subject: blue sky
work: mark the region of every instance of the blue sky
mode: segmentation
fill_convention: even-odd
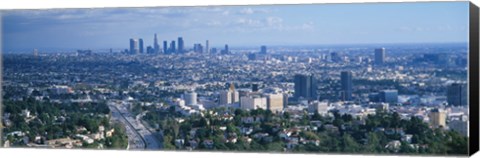
[[[228,44],[232,47],[239,46],[282,45],[319,45],[342,44],[397,43],[425,43],[468,42],[468,2],[424,2],[422,3],[383,3],[349,4],[286,5],[187,7],[129,8],[87,9],[22,10],[10,11],[2,11],[2,21],[3,45],[5,51],[22,49],[29,50],[36,48],[84,49],[121,48],[128,48],[129,38],[143,38],[146,46],[153,44],[153,34],[157,33],[160,41],[166,40],[171,41],[182,35],[188,48],[195,43],[204,43],[207,38],[214,47]]]

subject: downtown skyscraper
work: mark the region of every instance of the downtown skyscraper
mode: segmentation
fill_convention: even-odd
[[[144,43],[142,38],[139,38],[138,41],[139,45],[138,43],[139,47],[139,53],[144,53]]]
[[[177,53],[184,53],[184,42],[182,37],[178,37],[178,46]],[[174,50],[173,52],[175,52]]]
[[[168,53],[168,41],[163,41],[163,53],[166,54]]]
[[[132,39],[134,38],[130,39],[130,51],[129,49],[130,54],[135,54],[139,53],[139,51],[138,40],[136,39]]]
[[[154,48],[152,49],[154,49],[154,53],[159,53],[160,51],[160,47],[158,41],[157,34],[155,34],[154,37],[154,43],[153,44]]]

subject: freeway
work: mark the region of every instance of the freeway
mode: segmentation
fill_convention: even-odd
[[[145,149],[148,150],[157,150],[162,148],[161,144],[152,132],[145,127],[140,120],[134,118],[134,117],[128,110],[126,105],[122,104],[112,103],[112,107],[113,105],[117,111],[121,114],[130,127],[135,130],[135,132],[143,141],[145,145]]]
[[[125,126],[128,139],[128,145],[129,143],[128,149],[131,150],[139,150],[147,148],[143,139],[139,133],[135,131],[135,128],[124,118],[120,112],[113,104],[110,104],[108,105],[111,111],[112,116],[112,120],[117,121],[118,121],[124,125]]]

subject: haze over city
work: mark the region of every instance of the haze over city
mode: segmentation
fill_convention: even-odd
[[[333,4],[299,5],[227,6],[201,7],[116,8],[98,9],[63,9],[41,10],[11,10],[2,12],[3,33],[3,48],[4,52],[15,51],[30,51],[35,48],[41,49],[60,49],[65,50],[88,49],[124,49],[128,47],[128,38],[143,38],[146,45],[151,45],[153,41],[153,34],[157,33],[160,41],[167,40],[174,40],[180,36],[186,39],[185,45],[190,46],[195,43],[210,40],[212,46],[221,46],[228,43],[231,47],[252,46],[257,47],[259,43],[269,45],[321,45],[354,44],[391,43],[463,43],[467,41],[468,33],[468,2],[441,2],[439,3],[401,3]]]

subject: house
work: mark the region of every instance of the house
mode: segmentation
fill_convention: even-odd
[[[196,149],[198,146],[198,142],[194,140],[190,140],[189,142],[188,140],[189,145],[192,149]]]
[[[240,130],[241,133],[245,135],[249,135],[253,132],[253,128],[249,127],[241,127]]]
[[[184,144],[185,144],[184,139],[176,139],[175,142],[175,146],[178,148],[183,148]]]
[[[385,147],[387,149],[392,150],[396,152],[400,149],[401,143],[400,141],[396,140],[392,141],[391,141],[388,143],[387,144]]]
[[[406,142],[411,143],[413,135],[409,134],[405,134],[407,135],[403,135],[401,138],[401,141],[405,141]]]
[[[113,134],[115,130],[112,128],[112,129],[108,131],[105,133],[106,137],[111,137]]]
[[[214,142],[211,140],[204,140],[202,144],[203,144],[205,148],[210,149],[212,149],[214,146]]]

